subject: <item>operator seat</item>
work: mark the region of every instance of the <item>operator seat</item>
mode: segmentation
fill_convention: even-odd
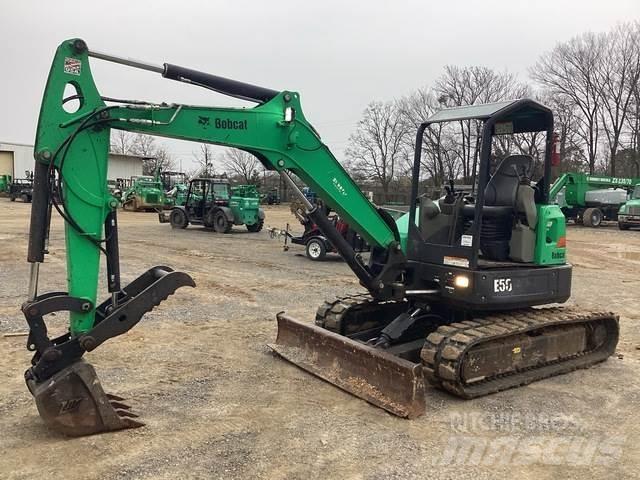
[[[485,187],[484,198],[483,217],[496,218],[511,214],[518,209],[518,196],[521,178],[527,178],[534,160],[531,155],[510,155],[503,159]],[[464,214],[466,218],[473,218],[475,209],[475,204],[469,204],[464,206]]]
[[[485,207],[505,207],[516,208],[517,196],[521,178],[528,178],[533,162],[532,156],[528,155],[510,155],[504,158],[487,184],[485,190],[484,201]],[[483,208],[483,214],[487,213]]]
[[[490,260],[505,261],[510,258],[519,261],[533,253],[528,240],[526,247],[521,245],[518,241],[518,250],[526,250],[526,254],[511,254],[516,250],[511,247],[512,230],[514,219],[518,219],[520,213],[524,213],[527,219],[527,224],[534,230],[536,217],[535,204],[529,201],[533,196],[533,190],[528,184],[528,179],[533,163],[533,158],[529,155],[510,155],[503,159],[485,187],[482,214],[483,218],[480,235],[480,247],[484,257]],[[466,205],[463,210],[465,217],[469,219],[473,218],[475,211],[475,205]]]
[[[504,158],[489,181],[484,191],[484,205],[483,214],[490,213],[491,207],[508,207],[512,209],[516,207],[517,196],[521,178],[529,176],[533,162],[533,157],[530,155],[510,155]]]
[[[510,155],[503,159],[485,187],[484,205],[482,211],[483,220],[480,234],[482,251],[486,258],[503,261],[508,259],[510,252],[509,245],[513,220],[520,213],[524,213],[531,228],[535,228],[535,202],[531,201],[534,192],[530,186],[521,184],[528,176],[533,164],[533,158],[529,155]],[[475,204],[464,204],[441,199],[438,204],[421,197],[420,208],[419,227],[426,241],[431,243],[446,244],[459,239],[464,229],[464,220],[473,220],[475,212]]]

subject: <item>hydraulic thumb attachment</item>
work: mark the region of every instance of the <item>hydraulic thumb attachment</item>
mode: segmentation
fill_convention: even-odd
[[[122,289],[120,283],[116,209],[108,212],[104,223],[108,284],[112,296],[97,306],[89,297],[73,295],[67,292],[51,292],[37,295],[39,267],[45,257],[53,196],[49,190],[52,181],[46,164],[36,163],[28,259],[32,265],[28,300],[21,306],[30,330],[26,349],[35,352],[30,367],[25,373],[27,387],[34,397],[39,414],[50,428],[69,436],[79,436],[136,427],[144,425],[123,401],[121,397],[105,393],[92,366],[82,359],[85,352],[93,350],[107,340],[126,332],[138,323],[144,314],[152,309],[182,286],[196,286],[190,276],[163,266],[153,267]],[[71,315],[90,316],[91,326],[85,331],[72,322],[68,332],[56,338],[49,338],[44,316],[64,311]],[[72,245],[67,252],[69,263],[82,261]],[[75,276],[69,275],[69,292],[78,287]],[[100,266],[94,263],[95,270]]]
[[[49,339],[43,315],[61,311],[82,312],[92,308],[88,301],[68,295],[64,292],[47,293],[23,304],[22,309],[30,329],[27,345],[28,350],[35,351],[32,361],[32,367],[25,372],[25,380],[30,391],[34,396],[39,413],[48,426],[66,435],[79,436],[136,427],[144,425],[122,400],[122,398],[104,392],[93,367],[82,359],[83,354],[94,349],[108,339],[125,333],[138,323],[144,314],[152,309],[182,286],[196,287],[190,276],[159,265],[149,270],[125,287],[117,295],[117,306],[109,298],[95,309],[96,325],[86,333],[73,336],[70,332],[53,339]]]

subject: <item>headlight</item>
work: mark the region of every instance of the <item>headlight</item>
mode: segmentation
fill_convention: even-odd
[[[454,278],[454,283],[455,287],[460,288],[468,288],[470,283],[468,277],[464,275],[459,275]]]

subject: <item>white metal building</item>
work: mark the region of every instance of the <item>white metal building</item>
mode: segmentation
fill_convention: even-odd
[[[31,145],[4,142],[0,141],[0,175],[8,174],[15,178],[24,178],[26,171],[33,172],[34,162],[34,147]],[[142,175],[143,171],[143,157],[131,155],[115,154],[111,153],[109,156],[108,175],[108,180],[115,180],[119,178],[127,178]]]
[[[127,179],[133,176],[139,176],[143,174],[143,157],[121,154],[109,153],[108,180],[115,180],[119,178]]]

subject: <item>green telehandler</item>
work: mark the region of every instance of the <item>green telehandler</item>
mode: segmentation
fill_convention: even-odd
[[[304,203],[309,217],[335,247],[360,281],[364,291],[327,302],[318,308],[314,325],[278,313],[278,334],[272,348],[283,357],[314,374],[398,416],[413,418],[425,412],[425,381],[463,398],[472,398],[593,365],[612,355],[618,340],[618,316],[608,312],[556,307],[531,308],[566,301],[571,295],[571,265],[566,263],[565,220],[558,206],[549,202],[550,158],[553,115],[547,107],[528,99],[444,110],[427,119],[417,130],[410,212],[396,222],[367,199],[303,115],[299,94],[292,91],[276,91],[169,64],[152,65],[92,50],[80,38],[63,42],[56,51],[42,102],[35,149],[36,164],[28,259],[31,269],[28,300],[21,306],[30,328],[28,348],[36,353],[25,377],[41,416],[49,426],[72,436],[140,426],[122,399],[104,393],[92,366],[83,360],[83,355],[133,327],[144,314],[181,286],[195,285],[189,275],[159,265],[121,289],[119,282],[116,201],[107,191],[106,172],[111,128],[239,148],[255,155],[267,169],[277,171],[285,185]],[[451,188],[445,198],[434,202],[419,192],[423,135],[431,125],[476,118],[483,126],[477,185],[472,196]],[[254,108],[209,107],[121,100],[99,94],[91,74],[90,57],[148,70],[176,80],[256,103]],[[39,267],[44,258],[50,204],[65,218],[68,292],[37,293]],[[532,179],[533,159],[527,155],[510,155],[495,164],[491,144],[494,135],[545,132],[547,140],[542,178]],[[368,261],[354,251],[323,213],[311,204],[289,175],[296,175],[372,246]],[[70,332],[54,340],[48,337],[43,314],[70,310]],[[106,254],[109,298],[99,304],[97,298],[100,253]],[[81,101],[75,112],[63,109],[65,86],[72,85]]]
[[[197,178],[191,180],[182,203],[174,206],[169,215],[159,213],[159,223],[169,222],[173,228],[184,229],[190,224],[203,225],[219,233],[229,233],[234,225],[245,225],[249,232],[258,232],[262,230],[265,216],[264,212],[260,207],[259,195],[254,185],[244,185],[231,187],[228,178]]]

